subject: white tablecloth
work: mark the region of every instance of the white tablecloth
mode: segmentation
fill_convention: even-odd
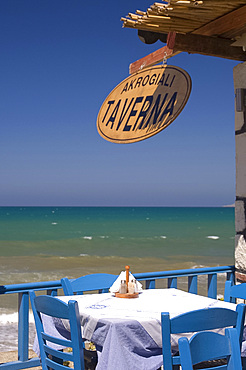
[[[74,299],[78,301],[81,318],[81,323],[83,330],[83,337],[96,343],[100,351],[97,370],[124,370],[128,369],[135,370],[154,370],[158,368],[162,365],[161,345],[161,312],[169,312],[171,318],[185,312],[204,308],[215,307],[223,307],[235,310],[237,305],[231,303],[220,301],[197,295],[188,293],[177,289],[155,289],[151,290],[144,290],[136,299],[123,299],[114,297],[111,293],[76,296],[63,296],[58,298],[65,302]],[[173,336],[172,341],[172,347],[177,346],[178,336]]]
[[[97,368],[97,370],[124,370],[128,369],[135,370],[156,370],[162,365],[161,342],[161,312],[169,312],[171,318],[183,313],[199,309],[213,307],[223,307],[235,310],[237,305],[189,293],[176,289],[154,289],[142,291],[138,298],[128,299],[116,298],[112,293],[96,294],[90,294],[74,296],[62,296],[56,297],[67,303],[70,299],[77,300],[81,317],[81,322],[83,334],[83,338],[93,341],[97,346],[99,358]],[[50,333],[59,337],[69,336],[69,328],[66,321],[46,319],[44,321],[45,327]],[[180,336],[172,336],[172,348],[177,348],[178,340]],[[37,339],[33,349],[38,353]],[[243,354],[246,355],[246,348],[243,342]]]

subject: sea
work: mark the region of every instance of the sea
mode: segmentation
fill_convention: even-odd
[[[234,207],[74,207],[0,207],[0,285],[33,282],[58,280],[63,277],[74,278],[82,275],[100,272],[119,274],[124,268],[128,264],[132,273],[183,269],[201,267],[230,265],[234,263],[234,240],[235,236],[234,213]],[[17,298],[15,294],[0,296],[0,352],[17,349]],[[30,347],[35,333],[33,319],[30,312]]]

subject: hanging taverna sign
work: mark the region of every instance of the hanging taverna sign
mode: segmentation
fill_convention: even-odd
[[[191,79],[187,72],[176,66],[166,66],[164,65],[147,68],[130,76],[120,83],[108,96],[101,107],[97,119],[97,128],[100,135],[107,140],[116,143],[131,143],[140,141],[148,138],[158,133],[167,127],[177,117],[184,107],[189,97],[191,89]]]

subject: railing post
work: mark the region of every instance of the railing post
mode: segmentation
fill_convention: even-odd
[[[234,271],[232,272],[227,272],[227,280],[231,281],[234,286],[235,282],[235,272]]]
[[[177,290],[177,277],[171,277],[173,278],[168,278],[168,288],[176,288]]]
[[[152,280],[146,280],[146,289],[155,289],[155,280],[154,279]]]
[[[47,291],[47,295],[56,296],[57,296],[57,289],[48,289]]]
[[[217,297],[217,275],[216,273],[214,274],[208,274],[208,294],[207,294],[209,298],[213,298],[216,299]]]
[[[189,276],[188,279],[188,292],[190,293],[197,294],[198,289],[197,288],[197,284],[198,278],[197,280],[197,275],[193,276]]]
[[[21,361],[27,361],[28,359],[28,353],[29,331],[29,296],[28,292],[23,292],[25,293],[18,293],[18,360]]]

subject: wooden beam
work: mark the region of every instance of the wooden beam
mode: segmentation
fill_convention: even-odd
[[[232,40],[215,37],[204,36],[192,34],[181,34],[172,32],[168,34],[167,45],[144,57],[130,64],[129,69],[129,73],[132,74],[142,69],[156,64],[161,62],[164,58],[164,57],[169,58],[181,52],[185,52],[204,55],[212,56],[234,60],[241,61],[246,61],[246,52],[240,47],[231,46]]]
[[[129,69],[129,73],[132,74],[142,69],[159,63],[164,60],[164,57],[169,58],[174,55],[173,50],[168,48],[169,47],[165,46],[140,59],[130,64]],[[177,51],[176,54],[178,53]]]
[[[232,38],[235,36],[239,36],[237,30],[245,27],[246,11],[246,5],[243,6],[212,21],[192,32],[194,34],[198,34],[208,36],[212,36],[223,35],[228,34],[233,36],[228,36],[228,38]],[[236,33],[234,36],[234,31]]]
[[[183,52],[194,53],[199,54],[218,57],[223,58],[240,61],[246,61],[246,51],[245,53],[241,47],[230,46],[233,42],[232,40],[215,37],[204,36],[192,34],[176,34],[175,43],[173,48],[174,54],[176,51]]]

